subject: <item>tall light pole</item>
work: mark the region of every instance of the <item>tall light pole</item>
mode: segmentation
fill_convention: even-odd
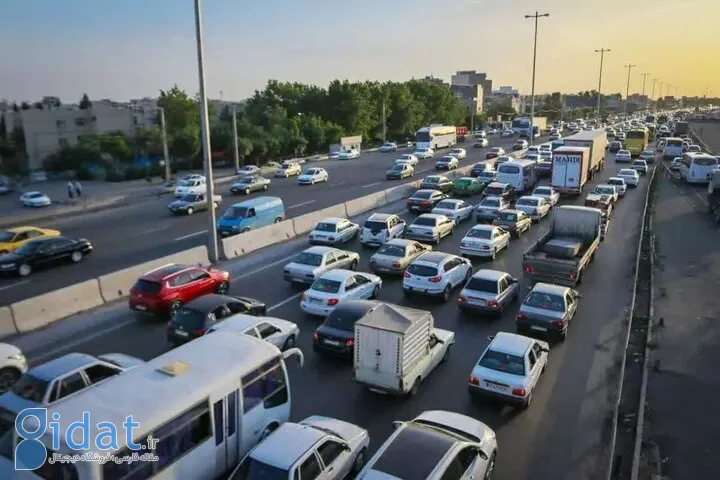
[[[597,118],[599,122],[601,115],[601,111],[602,89],[601,91],[602,83],[603,68],[604,58],[604,54],[607,52],[611,52],[611,50],[603,48],[601,49],[596,49],[595,52],[600,54],[600,66],[599,71],[598,90],[597,113]]]
[[[160,107],[159,109],[161,129],[162,141],[163,153],[165,172],[165,181],[170,183],[171,177],[171,170],[169,154],[167,135],[166,123],[164,111],[164,108]]]
[[[534,19],[534,36],[533,57],[531,95],[531,110],[529,138],[529,144],[533,146],[534,140],[534,126],[535,104],[535,90],[536,68],[537,47],[538,27],[538,19],[544,17],[549,17],[549,13],[540,14],[537,10],[534,15],[525,15],[526,20],[530,18]]]
[[[212,205],[214,194],[214,188],[209,127],[208,108],[208,102],[205,81],[202,19],[201,0],[194,0],[195,12],[195,26],[197,53],[199,86],[199,100],[204,170],[206,181],[206,198],[210,205]],[[209,260],[213,263],[219,261],[217,232],[216,229],[216,214],[215,209],[211,206],[208,210],[208,236],[209,240],[208,247]]]
[[[642,91],[641,95],[644,96],[645,94],[645,90],[647,75],[648,77],[649,73],[642,73],[641,75],[643,78]]]
[[[234,165],[235,171],[239,170],[240,166],[239,155],[238,136],[237,129],[237,117],[236,106],[237,105],[233,104],[232,109],[232,122],[233,144],[233,153]]]
[[[383,94],[382,103],[382,111],[383,125],[382,123],[383,131],[383,143],[386,143],[387,140],[386,135],[387,130],[386,121],[386,101],[384,96]]]
[[[655,90],[656,84],[658,81],[658,79],[652,79],[653,84],[651,98],[653,106],[653,110],[656,111],[657,111],[657,103],[655,100]]]
[[[626,88],[626,96],[624,108],[624,114],[627,115],[627,109],[629,101],[629,93],[630,79],[632,68],[636,67],[638,65],[632,64],[628,64],[624,66],[624,67],[628,69],[627,81]]]

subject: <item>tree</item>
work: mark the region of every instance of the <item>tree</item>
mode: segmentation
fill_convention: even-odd
[[[161,90],[160,95],[157,102],[158,106],[164,109],[165,118],[167,131],[170,136],[183,131],[189,127],[193,127],[199,130],[199,106],[197,101],[176,85],[168,90]]]
[[[5,140],[6,140],[8,135],[6,123],[4,114],[0,117],[0,139]]]
[[[130,141],[131,147],[134,151],[136,156],[158,156],[162,155],[162,135],[160,129],[156,127],[152,127],[150,128],[138,128]]]
[[[84,93],[79,103],[78,107],[81,109],[86,110],[91,108],[92,104],[87,94],[85,93]]]
[[[238,155],[241,161],[244,162],[244,159],[249,156],[253,149],[253,145],[252,141],[246,138],[238,137]]]
[[[31,108],[31,106],[28,102],[24,101],[23,101],[20,108],[23,110],[30,110]]]
[[[33,104],[33,108],[38,110],[42,110],[44,109],[44,105],[40,102],[36,102]]]

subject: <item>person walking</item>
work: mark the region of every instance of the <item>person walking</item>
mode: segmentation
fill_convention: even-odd
[[[82,191],[82,187],[79,181],[76,181],[74,186],[75,192],[79,198],[80,197],[81,197],[83,192]]]
[[[74,197],[74,195],[75,189],[71,181],[68,181],[67,185],[68,197],[71,201]]]

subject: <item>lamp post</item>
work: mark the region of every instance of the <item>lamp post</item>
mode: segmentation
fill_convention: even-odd
[[[236,106],[237,105],[233,104],[232,111],[232,122],[233,144],[233,151],[234,167],[236,172],[240,169],[239,153],[238,139],[237,126],[237,117]]]
[[[624,66],[624,67],[628,69],[627,81],[626,90],[626,96],[624,108],[624,114],[627,115],[627,109],[629,101],[629,95],[630,77],[632,69],[633,68],[637,66],[638,65],[632,64],[628,64]]]
[[[600,54],[600,64],[599,73],[598,90],[597,113],[596,113],[598,121],[600,121],[601,113],[601,100],[602,96],[601,92],[602,82],[603,69],[604,55],[607,52],[611,52],[611,50],[603,48],[601,49],[596,49],[595,52]]]
[[[535,90],[536,68],[537,47],[538,27],[538,18],[549,17],[549,13],[540,14],[537,10],[533,15],[525,15],[526,20],[530,18],[534,19],[534,34],[533,57],[531,95],[531,110],[529,138],[529,144],[533,146],[534,140],[534,126],[535,104]]]
[[[164,112],[164,108],[160,107],[159,109],[161,129],[162,141],[163,152],[165,172],[165,181],[170,183],[171,177],[171,170],[169,154],[167,135],[165,115]]]

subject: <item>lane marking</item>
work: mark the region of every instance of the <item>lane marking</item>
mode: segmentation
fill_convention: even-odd
[[[288,210],[297,208],[315,203],[317,201],[315,200],[312,200],[297,204],[287,207]]]
[[[290,302],[298,299],[302,295],[302,291],[272,306],[268,307],[266,311],[270,312],[281,307],[286,304]]]
[[[159,227],[151,229],[146,230],[139,233],[139,235],[142,235],[154,233],[171,228],[173,227],[169,226],[166,226],[164,227]]]
[[[285,257],[268,264],[265,264],[261,267],[251,271],[243,274],[239,276],[235,276],[233,280],[238,280],[254,275],[274,266],[290,261],[294,259],[298,256],[298,252],[293,254]]]
[[[198,236],[207,233],[207,229],[202,231],[196,232],[178,237],[174,239],[175,241],[179,241]]]
[[[18,282],[8,285],[7,285],[0,287],[0,291],[5,290],[19,286],[27,284],[31,282],[31,280],[25,280],[23,281]]]
[[[381,184],[381,182],[377,181],[379,182],[376,182],[361,186],[361,188],[367,188]]]

